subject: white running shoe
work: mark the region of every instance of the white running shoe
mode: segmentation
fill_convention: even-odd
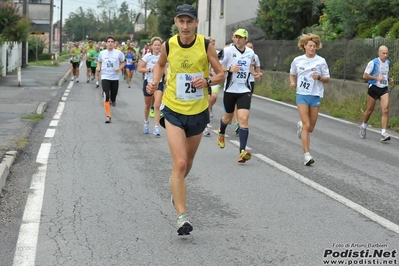
[[[208,127],[205,127],[204,131],[203,132],[204,136],[210,136],[210,131],[209,133]]]
[[[160,137],[160,133],[159,128],[158,126],[155,126],[153,132],[153,133],[156,137]]]
[[[381,137],[380,141],[382,142],[389,141],[390,140],[390,136],[386,133],[382,134],[381,133]]]
[[[302,125],[303,127],[302,121],[298,121],[297,124],[297,135],[299,139],[301,139],[302,129]]]
[[[359,137],[363,139],[367,138],[366,137],[366,128],[364,128],[361,126],[360,125]]]
[[[143,129],[144,134],[149,134],[149,121],[145,121],[147,122],[144,122]]]
[[[315,162],[313,158],[309,153],[305,153],[304,156],[304,165],[309,166]]]
[[[192,230],[193,230],[193,226],[192,225],[188,219],[187,215],[185,214],[180,214],[177,220],[177,231],[178,235],[189,235]]]

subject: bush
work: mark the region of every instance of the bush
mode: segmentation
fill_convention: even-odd
[[[387,37],[395,39],[399,38],[399,21],[395,23],[392,27],[387,35]]]
[[[38,56],[38,60],[51,60],[51,54],[49,53],[43,53]]]
[[[378,25],[377,32],[377,36],[385,37],[395,23],[399,21],[398,20],[397,18],[389,17],[379,23]]]
[[[371,38],[373,35],[373,31],[370,25],[373,25],[369,22],[364,22],[359,24],[358,24],[356,28],[356,32],[358,37],[362,39],[367,38]]]
[[[43,52],[46,46],[45,42],[43,37],[32,37],[34,36],[27,38],[28,44],[28,61],[35,61],[36,59],[36,49],[39,57]],[[36,47],[36,42],[37,44],[37,50]]]

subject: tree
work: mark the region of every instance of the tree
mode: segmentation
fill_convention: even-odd
[[[300,35],[303,29],[317,21],[320,13],[320,9],[318,5],[320,5],[320,1],[314,0],[261,0],[259,3],[259,7],[257,11],[257,17],[255,23],[258,26],[264,31],[266,39],[294,39]]]
[[[128,5],[125,0],[121,5],[118,11],[119,11],[116,22],[116,33],[121,34],[125,34],[132,33],[133,31],[133,20],[136,15],[136,11],[135,13],[134,11],[129,9],[129,5]]]
[[[327,19],[332,26],[337,34],[345,38],[349,39],[355,37],[356,30],[356,26],[366,21],[367,17],[367,6],[366,2],[360,5],[358,0],[327,0],[326,3],[325,13],[327,14]]]
[[[18,14],[18,8],[16,4],[11,2],[5,1],[0,2],[0,36],[3,40],[10,41],[14,41],[19,42],[25,39],[29,34],[31,27],[29,19],[25,17]]]
[[[165,39],[169,38],[171,35],[170,33],[172,25],[174,24],[174,18],[176,11],[177,6],[184,4],[192,4],[196,2],[192,0],[180,1],[182,0],[158,0],[158,31],[162,38]]]

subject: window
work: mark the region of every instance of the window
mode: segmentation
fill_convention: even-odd
[[[220,3],[220,17],[223,17],[224,15],[224,0],[221,0]]]

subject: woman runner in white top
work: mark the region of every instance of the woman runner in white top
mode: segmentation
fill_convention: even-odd
[[[144,109],[144,119],[143,134],[149,134],[149,121],[148,119],[153,97],[154,97],[154,107],[155,111],[154,122],[154,128],[153,133],[156,137],[160,136],[159,126],[160,116],[160,107],[164,88],[164,84],[162,80],[159,82],[158,89],[152,94],[147,94],[146,87],[149,82],[153,82],[153,70],[160,56],[160,52],[161,48],[162,40],[160,37],[153,37],[151,40],[152,52],[145,54],[140,62],[138,71],[144,74],[143,89],[144,100],[145,104]]]
[[[298,129],[297,133],[298,137],[302,140],[302,144],[304,152],[304,165],[308,166],[314,163],[314,158],[309,154],[310,146],[310,133],[314,130],[318,116],[321,98],[323,97],[324,89],[323,84],[329,82],[330,75],[328,66],[325,59],[317,55],[316,51],[322,47],[319,36],[314,34],[303,34],[298,43],[298,48],[306,53],[295,58],[291,64],[290,75],[290,88],[292,89],[296,88],[296,102],[301,120],[297,124]]]

